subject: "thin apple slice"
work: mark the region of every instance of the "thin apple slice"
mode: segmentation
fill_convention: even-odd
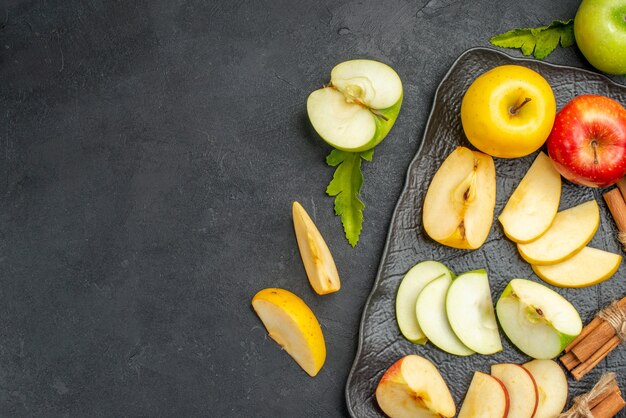
[[[534,240],[546,232],[552,223],[558,211],[561,193],[561,176],[554,167],[549,157],[541,151],[509,199],[505,207],[498,218],[506,235],[512,240],[519,243],[526,243]]]
[[[492,301],[488,277],[484,269],[464,273],[454,279],[448,290],[446,298],[446,310],[448,320],[453,331],[465,346],[474,351],[481,354],[491,354],[502,351],[502,347]]]
[[[556,264],[568,258],[588,244],[596,232],[600,222],[599,208],[595,200],[591,200],[571,208],[558,212],[550,228],[536,240],[531,242],[518,244],[518,249],[522,257],[531,264],[540,265]]]
[[[300,253],[310,283],[315,292],[322,295],[338,291],[340,288],[340,280],[334,260],[327,245],[319,231],[303,207],[297,202],[293,202],[292,211],[295,232]]]
[[[498,379],[485,373],[475,372],[467,392],[458,416],[458,418],[506,418],[509,410],[509,397],[505,385]]]
[[[333,68],[329,85],[310,94],[307,103],[308,116],[315,130],[325,141],[335,148],[353,152],[364,151],[372,148],[384,139],[394,124],[400,110],[403,94],[402,83],[397,73],[388,65],[372,60],[350,60],[339,64]]]
[[[416,307],[416,312],[418,323],[423,332],[432,343],[441,349],[449,353],[461,356],[467,356],[475,353],[462,343],[456,335],[449,324],[446,312],[446,295],[449,287],[452,282],[451,277],[444,275],[434,280],[424,287],[417,298]]]
[[[446,159],[435,174],[427,191],[423,207],[423,222],[426,233],[434,240],[444,245],[462,249],[475,249],[480,247],[486,240],[492,225],[496,193],[495,168],[493,160],[490,156],[479,152],[474,152],[464,147],[457,147]]]
[[[522,366],[515,364],[496,364],[491,366],[491,375],[499,379],[505,386],[509,395],[510,405],[507,418],[533,418],[538,405],[538,388],[531,373]]]
[[[523,279],[513,279],[507,286],[497,302],[496,309],[498,319],[505,333],[514,345],[526,354],[534,358],[543,359],[550,359],[555,357],[582,331],[582,321],[575,307],[563,297],[551,289],[541,284]]]
[[[310,376],[315,376],[324,364],[326,356],[325,342],[320,325],[310,308],[296,295],[286,290],[277,288],[268,288],[260,291],[253,297],[252,302],[253,308],[260,318],[267,330],[270,337],[276,341]]]
[[[430,260],[418,263],[409,270],[404,277],[398,289],[396,300],[396,318],[401,332],[409,341],[420,344],[425,344],[427,340],[417,321],[416,312],[416,306],[417,298],[419,294],[427,284],[439,277],[446,275],[452,278],[452,273],[446,266],[441,263]]]
[[[400,359],[387,370],[381,379],[376,390],[376,398],[379,405],[385,414],[392,418],[400,417],[427,418],[453,417],[456,412],[456,406],[446,383],[434,364],[421,356],[409,355]]]
[[[565,374],[559,365],[555,361],[549,360],[533,360],[523,365],[532,375],[537,385],[538,391],[538,405],[535,413],[534,418],[553,418],[558,416],[563,410],[566,404],[568,395],[568,383]]]
[[[590,247],[585,247],[571,257],[559,263],[551,265],[532,265],[533,271],[543,280],[555,286],[573,288],[578,288],[585,287],[597,284],[610,278],[618,270],[623,256]]]

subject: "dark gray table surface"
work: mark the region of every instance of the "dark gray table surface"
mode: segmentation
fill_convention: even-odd
[[[393,208],[403,185],[406,169],[419,145],[436,86],[459,53],[473,46],[488,46],[488,37],[512,28],[549,23],[552,19],[573,17],[579,1],[451,0],[306,1],[176,0],[130,1],[5,1],[0,7],[0,310],[0,417],[85,417],[90,416],[345,417],[344,385],[354,356],[361,311],[373,283]],[[402,76],[405,97],[401,114],[389,136],[376,150],[373,162],[364,164],[365,219],[360,243],[352,250],[324,190],[334,171],[323,162],[330,149],[311,130],[304,108],[308,93],[328,81],[330,70],[338,62],[362,56],[387,62]],[[264,287],[284,287],[301,296],[318,316],[324,331],[329,356],[318,377],[310,379],[268,336],[249,304],[253,295]],[[293,234],[290,206],[295,199],[303,204],[325,236],[342,277],[342,291],[325,297],[316,296],[308,284]],[[575,47],[554,52],[548,62],[590,68]]]

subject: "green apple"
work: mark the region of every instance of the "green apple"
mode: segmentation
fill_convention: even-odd
[[[527,355],[537,359],[550,359],[555,357],[582,331],[582,322],[579,314],[574,306],[559,294],[544,285],[525,279],[513,279],[506,287],[496,305],[497,316],[503,330],[514,345]]]
[[[446,310],[449,323],[457,337],[470,349],[481,354],[491,354],[502,351],[502,347],[493,305],[487,273],[484,269],[464,273],[458,276],[449,287],[446,298]]]
[[[372,148],[382,141],[391,129],[399,113],[403,96],[402,84],[399,76],[391,67],[378,61],[359,59],[342,62],[332,69],[330,83],[325,87],[310,93],[307,102],[307,110],[309,118],[315,130],[326,142],[335,148],[346,151],[355,152],[365,151]]]
[[[626,3],[622,0],[583,0],[576,14],[574,22],[574,32],[577,45],[589,63],[599,70],[609,74],[626,75]]]
[[[401,332],[410,342],[421,344],[428,342],[417,321],[416,312],[416,303],[419,294],[427,284],[440,277],[445,275],[451,278],[454,276],[449,269],[441,263],[430,260],[418,263],[409,270],[404,277],[398,289],[396,300],[396,318]]]

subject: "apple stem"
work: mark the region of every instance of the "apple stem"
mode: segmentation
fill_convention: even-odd
[[[521,108],[526,104],[531,101],[531,98],[527,97],[526,97],[522,103],[516,106],[511,107],[510,110],[509,110],[512,115],[516,115]]]
[[[598,159],[597,150],[598,144],[596,140],[595,139],[591,141],[591,145],[593,150],[594,156],[594,165],[596,165],[599,163]]]

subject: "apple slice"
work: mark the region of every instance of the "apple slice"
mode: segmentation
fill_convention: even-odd
[[[462,343],[456,335],[449,324],[446,312],[446,295],[449,287],[452,282],[451,276],[443,275],[426,285],[417,298],[416,307],[416,314],[419,326],[428,339],[435,345],[441,349],[449,353],[461,356],[466,356],[475,353]]]
[[[448,387],[435,365],[428,360],[418,355],[408,355],[398,360],[385,372],[378,385],[375,393],[378,404],[385,414],[392,418],[401,417],[425,418],[452,417],[456,414],[456,407]]]
[[[597,284],[611,277],[618,270],[623,256],[590,247],[585,247],[571,257],[557,264],[549,265],[533,265],[532,267],[535,274],[545,281],[555,286],[563,287],[576,288],[586,287]]]
[[[360,59],[343,62],[332,68],[330,86],[315,91],[310,94],[307,101],[307,110],[309,118],[315,130],[326,142],[335,148],[353,152],[364,151],[372,148],[384,139],[393,125],[400,110],[403,94],[402,83],[397,73],[387,65],[377,61]]]
[[[462,405],[458,418],[506,418],[509,410],[509,397],[505,385],[498,379],[485,373],[475,372]]]
[[[567,379],[562,369],[555,361],[549,360],[533,360],[523,365],[532,375],[537,385],[538,391],[538,405],[535,413],[534,418],[553,418],[558,416],[563,410],[566,404],[568,395],[568,384]]]
[[[315,292],[322,295],[338,291],[340,288],[340,280],[334,260],[327,245],[319,231],[303,207],[297,202],[293,202],[292,209],[292,214],[295,232],[299,249],[304,266],[310,283]]]
[[[531,373],[522,366],[515,364],[496,364],[491,366],[491,375],[499,379],[505,386],[509,395],[510,405],[507,418],[533,418],[538,404],[538,388]]]
[[[320,325],[310,308],[296,295],[286,290],[277,288],[267,288],[258,292],[252,299],[253,308],[260,318],[267,330],[270,337],[276,341],[310,376],[315,376],[324,364],[326,356],[325,342]]]
[[[518,249],[522,257],[531,264],[540,265],[556,264],[570,257],[589,243],[598,228],[600,221],[599,207],[594,199],[557,213],[552,224],[548,230],[536,240],[528,243],[518,244]]]
[[[541,151],[509,199],[505,207],[498,218],[503,227],[504,232],[511,240],[521,243],[532,241],[541,235],[550,227],[558,210],[561,193],[561,177],[546,154]]]
[[[441,263],[434,261],[425,261],[417,264],[408,271],[404,277],[398,289],[396,300],[396,318],[401,332],[410,342],[421,344],[425,344],[427,339],[418,324],[416,314],[416,306],[417,298],[419,294],[427,284],[439,277],[446,275],[452,278],[452,273],[446,266]]]
[[[481,354],[491,354],[502,351],[502,347],[492,301],[488,277],[486,270],[476,270],[459,275],[449,287],[446,298],[446,307],[447,317],[452,329],[461,342],[470,349]]]
[[[558,355],[582,330],[582,321],[575,307],[559,294],[544,285],[524,279],[513,279],[506,287],[496,305],[497,317],[505,333],[514,345],[526,354],[534,358],[543,359],[551,359]]]
[[[480,247],[486,240],[492,225],[496,193],[496,179],[494,162],[490,156],[479,152],[474,152],[464,147],[457,147],[445,160],[434,175],[425,197],[423,208],[423,222],[426,233],[434,240],[444,245],[462,249],[475,249]]]

